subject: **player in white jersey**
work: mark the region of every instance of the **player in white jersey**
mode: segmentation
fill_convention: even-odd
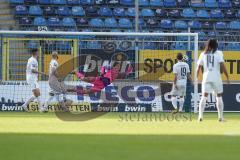
[[[22,108],[27,111],[28,109],[27,107],[31,101],[34,101],[36,99],[39,104],[39,111],[44,112],[45,110],[45,109],[42,105],[40,98],[40,91],[38,81],[38,75],[41,74],[45,75],[45,73],[38,71],[38,63],[37,59],[38,55],[38,51],[37,49],[33,49],[31,52],[31,56],[32,55],[28,60],[26,70],[26,80],[28,84],[29,85],[30,85],[33,95],[22,105]]]
[[[183,109],[184,99],[186,92],[187,79],[191,80],[192,82],[189,66],[186,62],[183,61],[183,54],[178,52],[177,57],[178,62],[173,66],[174,80],[172,90],[171,96],[172,95],[171,101],[172,99],[172,104],[175,110],[175,112],[176,112],[180,111],[181,113]],[[178,110],[177,103],[179,100],[179,110]]]
[[[200,56],[198,62],[197,74],[198,78],[201,70],[203,71],[202,88],[202,95],[199,106],[199,116],[198,120],[201,121],[203,120],[203,113],[206,103],[209,92],[210,93],[214,92],[216,96],[216,104],[218,112],[218,117],[220,122],[224,120],[223,118],[223,114],[224,106],[222,98],[223,90],[223,85],[221,75],[222,71],[224,73],[227,79],[227,83],[229,83],[228,73],[224,64],[224,60],[222,51],[217,50],[218,46],[218,43],[216,39],[209,39],[206,45],[204,52],[202,52]]]
[[[66,84],[65,86],[64,83],[60,82],[59,81],[56,76],[56,72],[58,65],[58,61],[57,63],[58,57],[58,53],[55,51],[53,51],[52,54],[52,58],[49,65],[49,98],[45,103],[45,108],[48,108],[48,104],[55,98],[60,104],[60,105],[63,109],[63,110],[67,111],[67,110],[65,105],[69,105],[73,102],[72,101],[66,98],[66,94],[67,90]]]

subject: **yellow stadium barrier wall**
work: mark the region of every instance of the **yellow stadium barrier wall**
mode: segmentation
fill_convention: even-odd
[[[176,57],[177,53],[181,52],[185,54],[186,52],[187,51],[179,50],[140,50],[139,55],[139,61],[140,67],[139,76],[141,80],[155,80],[172,81],[173,79],[173,75],[172,71],[173,69],[173,65],[177,62]],[[240,51],[224,51],[223,53],[224,55],[225,63],[227,70],[229,74],[230,81],[240,81]],[[222,75],[223,80],[226,80],[225,76]],[[162,69],[164,73],[159,72],[160,69]],[[194,64],[194,62],[193,61],[192,64],[192,68]],[[199,51],[199,56],[201,52],[202,51]],[[192,52],[192,58],[193,56],[194,52],[193,54]],[[160,67],[163,66],[163,68]],[[157,75],[160,74],[162,75]]]

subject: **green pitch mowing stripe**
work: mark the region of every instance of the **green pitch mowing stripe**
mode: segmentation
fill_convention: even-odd
[[[239,150],[240,142],[240,137],[212,136],[196,136],[186,135],[188,136],[174,135],[170,136],[166,135],[77,135],[41,134],[0,134],[0,151],[1,159],[8,160],[77,160],[81,159],[86,160],[147,160],[145,159],[154,160],[162,159],[167,160],[216,160],[234,160],[239,159],[240,154]]]
[[[7,160],[77,160],[81,159],[86,160],[151,160],[155,159],[178,160],[215,160],[234,160],[239,159],[240,154],[239,150],[240,142],[240,117],[238,113],[230,113],[224,114],[227,122],[223,123],[217,122],[217,113],[209,113],[205,114],[205,119],[201,124],[196,121],[196,115],[193,115],[192,119],[187,121],[152,121],[149,119],[150,113],[141,113],[141,117],[138,119],[138,113],[110,113],[95,119],[89,121],[81,122],[77,121],[73,122],[68,122],[60,120],[52,113],[45,114],[35,113],[14,113],[0,112],[0,159]],[[128,118],[132,116],[131,120]]]
[[[217,114],[215,113],[205,114],[205,118],[202,123],[198,123],[196,119],[196,115],[193,115],[192,120],[188,119],[187,121],[166,121],[168,120],[160,121],[156,121],[149,118],[151,114],[149,113],[141,113],[138,119],[138,113],[110,113],[92,120],[86,121],[77,121],[69,122],[63,121],[59,119],[52,113],[45,114],[35,113],[0,113],[0,133],[33,133],[40,134],[38,133],[53,134],[124,134],[128,135],[130,134],[137,135],[135,134],[148,135],[236,135],[240,135],[240,118],[239,113],[233,114],[229,113],[224,115],[227,121],[226,123],[219,123],[217,120]],[[130,120],[130,116],[132,117]]]

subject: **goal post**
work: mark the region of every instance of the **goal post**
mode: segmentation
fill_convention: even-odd
[[[101,94],[99,99],[95,101],[93,97],[89,96],[69,95],[75,103],[86,102],[86,101],[98,104],[102,101],[112,103],[117,98],[120,108],[118,111],[135,111],[126,109],[126,105],[124,110],[124,103],[130,107],[133,102],[138,107],[136,111],[169,111],[170,107],[169,96],[169,92],[173,79],[172,68],[174,63],[176,63],[176,53],[181,52],[184,54],[191,54],[192,59],[188,62],[192,68],[192,76],[194,80],[194,86],[189,88],[193,88],[190,93],[193,98],[186,98],[190,111],[197,112],[198,102],[198,85],[196,73],[196,66],[198,58],[198,33],[165,33],[113,32],[68,32],[42,31],[0,31],[1,43],[1,69],[0,73],[1,81],[0,87],[2,92],[0,96],[5,103],[8,100],[15,102],[12,105],[18,106],[25,101],[31,92],[25,83],[25,69],[30,50],[36,47],[39,51],[39,55],[38,62],[40,71],[47,73],[52,51],[57,51],[59,54],[59,61],[60,65],[69,63],[65,69],[77,69],[83,72],[88,72],[91,67],[88,63],[96,61],[96,70],[93,69],[89,75],[94,75],[99,70],[98,66],[107,65],[111,64],[111,61],[126,61],[126,64],[130,64],[134,66],[134,72],[121,80],[117,80],[114,87],[105,91],[105,95]],[[48,96],[48,90],[47,77],[39,76],[40,86],[43,102]],[[64,81],[75,85],[81,84],[74,75],[67,74]],[[141,90],[148,90],[157,86],[160,88],[158,93],[154,91],[154,95],[151,95],[151,91],[146,92]],[[128,95],[131,90],[136,92],[134,102],[128,101],[133,97]],[[125,98],[123,93],[128,94]],[[118,89],[119,94],[114,91]],[[118,97],[110,96],[112,94]],[[126,91],[127,85],[129,90]],[[83,86],[87,85],[84,82]]]

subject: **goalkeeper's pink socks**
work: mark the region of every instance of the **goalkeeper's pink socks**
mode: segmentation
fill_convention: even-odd
[[[84,77],[85,76],[81,73],[76,71],[75,73],[76,75],[79,79],[83,79]]]
[[[127,69],[126,73],[128,74],[132,73],[133,69],[132,65],[131,67],[130,65]]]

